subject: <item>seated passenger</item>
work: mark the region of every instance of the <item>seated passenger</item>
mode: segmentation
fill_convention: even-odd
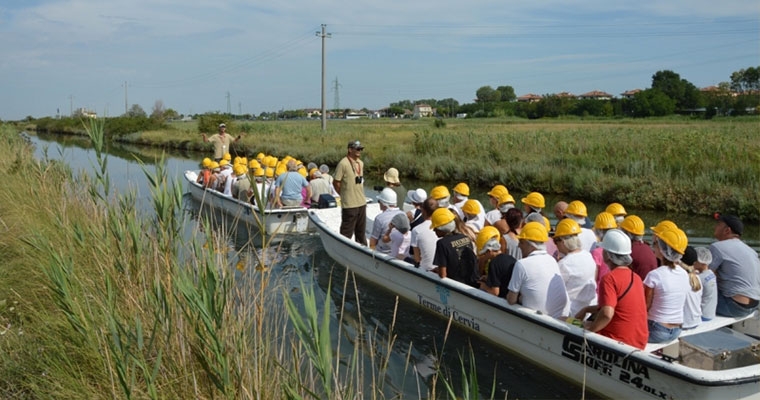
[[[409,221],[406,215],[402,212],[401,212],[394,215],[389,225],[389,233],[383,237],[383,241],[390,242],[390,256],[402,260],[407,259],[411,238],[411,233],[409,227]]]
[[[430,228],[434,230],[439,239],[436,243],[436,248],[433,262],[437,267],[433,270],[442,278],[449,278],[471,286],[477,286],[477,262],[472,247],[473,243],[469,237],[457,230],[457,216],[450,209],[441,207],[435,210],[432,215]]]
[[[236,180],[234,185],[232,189],[233,196],[237,199],[246,203],[250,202],[252,192],[251,189],[251,183],[246,174],[246,169],[244,165],[239,164],[235,166],[234,171],[236,176]]]
[[[715,274],[708,267],[712,261],[712,255],[709,249],[705,247],[699,247],[695,249],[697,254],[697,260],[694,264],[694,268],[698,275],[702,288],[702,298],[700,304],[702,312],[701,321],[707,321],[712,320],[716,314],[717,298],[718,292]]]
[[[468,199],[462,207],[462,212],[464,216],[463,220],[473,231],[477,233],[483,228],[484,224],[484,215],[482,206],[479,201],[472,199]]]
[[[493,187],[487,194],[489,197],[489,202],[491,205],[492,209],[486,213],[485,221],[485,225],[492,225],[498,220],[502,219],[503,213],[507,210],[501,211],[499,205],[499,201],[500,197],[504,194],[509,194],[508,189],[504,185],[498,184]]]
[[[599,289],[598,305],[586,307],[575,314],[575,318],[582,320],[589,314],[595,315],[583,324],[586,329],[641,349],[645,348],[648,340],[647,311],[642,279],[630,269],[631,257],[631,242],[625,234],[618,230],[611,230],[605,234],[601,244],[604,262],[611,267],[611,272],[603,277]]]
[[[523,227],[519,237],[519,244],[523,257],[515,263],[513,275],[508,286],[507,301],[511,304],[519,303],[524,306],[556,318],[568,315],[570,305],[566,290],[556,260],[546,253],[546,243],[548,239],[548,231],[543,223],[536,222],[529,222]]]
[[[516,260],[509,255],[501,252],[500,233],[497,229],[491,226],[485,226],[479,233],[477,239],[478,265],[481,277],[479,281],[480,289],[499,297],[506,298],[508,291],[508,286],[511,279]]]
[[[291,159],[286,162],[286,170],[278,176],[275,182],[275,205],[279,208],[286,207],[294,207],[301,206],[304,199],[302,192],[303,187],[307,189],[307,198],[310,198],[310,188],[308,183],[302,174],[298,172],[298,164],[296,160]]]
[[[319,203],[319,197],[323,194],[330,194],[330,187],[328,181],[324,179],[320,171],[315,168],[312,171],[311,176],[311,180],[309,181],[309,185],[311,188],[311,205],[313,206]]]
[[[617,223],[612,214],[605,212],[600,212],[595,219],[593,230],[598,240],[592,247],[591,253],[596,265],[596,277],[597,289],[604,275],[608,274],[610,270],[608,265],[604,263],[603,256],[603,250],[600,245],[606,233],[612,229],[617,229]]]
[[[717,315],[733,317],[742,317],[748,315],[757,309],[760,302],[760,260],[756,251],[740,240],[743,232],[743,223],[738,217],[730,215],[722,215],[718,214],[714,234],[717,241],[710,245],[710,249],[713,259],[709,267],[714,271],[717,278],[718,290]]]
[[[596,236],[592,230],[586,227],[588,223],[587,218],[587,209],[584,203],[578,200],[576,200],[569,203],[565,213],[566,218],[572,219],[579,224],[582,230],[580,235],[580,239],[582,244],[582,249],[590,252],[597,239]]]
[[[702,312],[701,307],[702,289],[700,281],[694,269],[693,265],[697,259],[696,250],[691,246],[687,246],[683,256],[679,262],[679,266],[683,268],[687,273],[689,278],[689,283],[691,287],[687,294],[683,312],[684,314],[684,321],[682,325],[683,330],[696,328],[700,324]]]
[[[513,207],[507,210],[502,221],[506,222],[507,232],[503,233],[504,245],[502,251],[508,254],[517,260],[522,259],[522,254],[519,245],[519,241],[518,237],[523,223],[523,217],[522,212],[518,209]]]
[[[586,306],[597,304],[596,285],[596,264],[590,253],[581,248],[581,228],[573,219],[565,218],[558,223],[553,240],[559,251],[566,255],[558,263],[559,269],[565,285],[570,302],[570,314],[573,315]]]
[[[406,212],[408,218],[410,222],[410,228],[413,229],[417,226],[424,221],[422,209],[422,204],[427,198],[427,194],[425,190],[421,188],[416,189],[408,191],[406,196],[408,201],[415,209]]]
[[[412,229],[410,246],[411,246],[414,265],[427,271],[430,271],[436,268],[433,262],[438,237],[434,231],[430,228],[431,224],[431,218],[432,214],[437,207],[437,200],[428,198],[423,201],[421,208],[423,221],[417,226]]]
[[[684,315],[683,311],[688,291],[691,290],[687,273],[677,265],[683,255],[688,242],[686,235],[682,230],[676,228],[662,230],[654,236],[655,255],[662,261],[663,265],[650,272],[644,281],[644,289],[648,313],[649,343],[664,343],[675,339],[681,334]]]
[[[196,182],[204,186],[204,187],[208,187],[206,184],[210,181],[211,173],[211,169],[209,168],[212,162],[211,158],[205,158],[202,162],[202,167],[197,177]]]
[[[635,215],[627,215],[620,224],[621,230],[630,237],[632,244],[632,250],[631,254],[632,260],[631,268],[643,281],[649,272],[658,267],[658,262],[653,251],[651,246],[644,241],[643,237],[645,233],[645,226],[643,220],[639,217]]]
[[[389,187],[385,187],[377,197],[377,200],[380,206],[381,213],[376,216],[372,228],[370,238],[370,248],[381,253],[390,254],[391,250],[390,241],[386,242],[381,240],[386,233],[389,233],[388,228],[393,217],[397,214],[402,213],[397,206],[397,199],[395,191]]]

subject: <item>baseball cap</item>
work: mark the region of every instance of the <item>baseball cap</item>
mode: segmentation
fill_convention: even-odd
[[[224,123],[220,123],[218,126],[219,128],[226,127],[226,124]]]
[[[363,150],[364,148],[364,146],[362,146],[359,140],[353,140],[348,143],[348,148],[351,148],[359,150]]]
[[[743,224],[741,220],[737,216],[717,213],[715,213],[714,217],[716,220],[724,222],[733,232],[733,233],[741,236],[743,232]]]

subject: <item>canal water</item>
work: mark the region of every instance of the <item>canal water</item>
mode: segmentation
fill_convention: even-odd
[[[280,280],[295,289],[303,282],[313,287],[320,307],[329,297],[333,314],[333,326],[340,324],[342,354],[350,354],[358,331],[371,332],[363,339],[379,342],[374,351],[387,353],[384,342],[393,341],[383,387],[386,397],[418,398],[429,389],[436,364],[449,371],[451,381],[457,388],[461,388],[461,363],[472,349],[482,398],[489,397],[492,382],[496,387],[496,398],[581,398],[584,389],[552,373],[544,366],[537,365],[486,340],[453,326],[446,337],[447,321],[430,313],[382,288],[361,279],[354,279],[327,255],[317,235],[299,235],[290,237],[285,236],[268,257],[272,261],[272,272],[279,275]],[[161,151],[152,148],[114,145],[108,150],[108,172],[114,189],[119,192],[134,191],[143,210],[150,211],[150,191],[144,170],[153,173]],[[86,138],[50,136],[29,136],[36,147],[35,157],[62,160],[76,173],[86,172],[90,175],[97,164],[94,152]],[[714,220],[686,216],[627,210],[641,215],[648,224],[667,218],[686,228],[692,243],[710,243]],[[165,156],[168,175],[182,182],[184,170],[196,169],[202,155],[174,153]],[[234,270],[241,254],[240,250],[250,238],[239,232],[229,233],[229,269]],[[192,217],[184,232],[187,237],[199,234],[196,219],[201,205],[185,195],[185,209]],[[746,236],[758,247],[758,226],[748,226]],[[406,183],[408,189],[422,187],[428,191],[433,185],[422,182]],[[587,204],[591,216],[603,209],[604,205]],[[585,398],[597,398],[595,394],[586,391]],[[365,370],[376,370],[380,365],[366,366]],[[225,221],[225,215],[216,215],[217,221]],[[343,318],[338,319],[336,313],[343,309]],[[368,182],[369,189],[381,182],[376,182]],[[370,189],[368,195],[376,195]],[[488,204],[484,196],[481,201]]]

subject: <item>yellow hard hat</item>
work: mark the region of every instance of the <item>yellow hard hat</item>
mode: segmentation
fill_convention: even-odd
[[[593,227],[600,230],[612,229],[617,228],[617,223],[615,219],[614,215],[608,212],[604,211],[597,214]]]
[[[308,174],[306,168],[302,166],[297,171],[299,174],[305,178],[306,178]]]
[[[672,229],[677,228],[677,226],[673,221],[667,220],[663,220],[659,222],[658,222],[656,226],[650,228],[653,233],[656,234],[662,230],[667,229]]]
[[[212,161],[209,166],[210,169],[216,169],[220,168],[220,166],[218,162],[214,161]]]
[[[272,156],[270,156],[267,166],[271,168],[275,168],[277,166],[278,160],[276,157]]]
[[[507,203],[515,203],[515,201],[512,195],[508,193],[503,193],[498,199],[498,203],[499,205]]]
[[[223,156],[223,160],[225,160],[229,162],[231,159],[231,155],[229,153],[225,153]]]
[[[219,166],[222,167],[223,167],[229,164],[229,161],[225,159],[223,159],[219,161]]]
[[[570,214],[576,216],[587,217],[587,209],[584,203],[578,200],[570,202],[565,212],[566,214]]]
[[[268,178],[273,178],[274,176],[274,169],[272,168],[267,168],[265,171],[265,176]]]
[[[261,167],[260,163],[256,160],[251,160],[248,165],[250,169],[254,169],[259,168]]]
[[[246,174],[246,168],[245,166],[240,164],[236,164],[233,168],[233,172],[238,176]]]
[[[548,232],[545,226],[538,222],[529,222],[522,228],[521,232],[518,236],[518,239],[528,240],[536,242],[544,242],[548,241]]]
[[[256,168],[252,170],[254,171],[253,173],[254,177],[262,177],[266,174],[265,173],[264,169],[260,167],[256,167]]]
[[[551,231],[551,227],[550,220],[545,216],[543,216],[544,223],[545,229],[546,227],[547,232]]]
[[[522,203],[535,208],[545,208],[545,202],[544,198],[542,194],[537,192],[531,192],[525,197],[521,199]]]
[[[434,199],[439,200],[445,198],[450,197],[450,194],[448,190],[445,186],[441,185],[442,186],[437,186],[432,189],[430,193],[430,197]]]
[[[210,165],[212,161],[210,158],[207,157],[202,160],[202,165],[204,168],[208,168]]]
[[[263,160],[265,158],[265,154],[261,152],[256,155],[256,159],[259,161]]]
[[[614,216],[623,215],[623,216],[627,215],[625,208],[619,203],[613,202],[615,203],[612,203],[607,206],[605,211],[613,215]]]
[[[455,215],[447,208],[437,208],[431,216],[431,224],[430,229],[435,229],[454,221]]]
[[[462,182],[459,182],[453,189],[453,191],[467,197],[470,195],[470,191],[469,187],[466,183]]]
[[[684,231],[680,229],[676,228],[665,228],[656,234],[658,238],[678,253],[683,255],[688,244],[688,239]]]
[[[561,237],[580,234],[581,232],[581,228],[579,224],[572,219],[566,218],[560,221],[557,225],[555,232],[554,237]]]
[[[313,178],[314,177],[314,173],[319,171],[319,169],[317,168],[311,168],[313,169],[309,170],[309,176]]]
[[[240,163],[244,165],[247,165],[248,164],[248,160],[247,157],[240,157]]]
[[[478,201],[473,199],[468,199],[465,203],[462,208],[462,211],[467,214],[476,215],[480,213],[481,211],[481,207]]]
[[[492,239],[497,238],[497,239],[501,237],[501,234],[498,229],[494,227],[489,225],[482,228],[476,238],[476,245],[478,254],[481,252],[486,243]]]
[[[233,159],[233,165],[238,164],[240,163],[241,157],[237,156]]]
[[[493,187],[487,194],[489,196],[497,198],[497,199],[501,197],[502,194],[507,194],[509,193],[507,188],[504,185],[498,184],[494,186]]]
[[[635,215],[627,215],[620,225],[620,228],[634,235],[643,236],[645,232],[645,225],[642,219]],[[672,226],[675,227],[675,225]]]

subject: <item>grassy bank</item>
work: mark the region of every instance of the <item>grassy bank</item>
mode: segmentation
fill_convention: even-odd
[[[300,159],[333,165],[345,154],[345,143],[356,137],[366,145],[364,157],[369,171],[379,177],[389,166],[397,167],[403,177],[452,185],[460,180],[484,188],[500,182],[515,192],[539,191],[601,203],[616,201],[637,208],[708,215],[716,211],[735,213],[748,221],[760,221],[760,117],[704,121],[674,118],[659,120],[574,120],[532,121],[511,119],[446,120],[446,127],[436,128],[432,120],[404,121],[384,120],[328,121],[328,133],[321,132],[319,121],[237,122],[232,128],[233,135],[243,132],[244,137],[232,151],[250,156],[259,152],[281,155],[289,154]],[[157,146],[208,151],[193,123],[183,123],[166,130],[127,135],[123,140]]]
[[[185,214],[181,212],[181,189],[170,185],[162,168],[148,176],[152,184],[152,211],[148,217],[137,215],[135,195],[113,196],[104,167],[91,178],[73,178],[66,166],[49,160],[35,161],[27,144],[9,126],[0,124],[0,167],[11,190],[0,191],[0,353],[0,398],[254,398],[261,399],[302,398],[351,398],[358,392],[369,398],[383,398],[383,370],[362,370],[365,356],[375,365],[387,365],[360,339],[352,355],[335,355],[328,344],[333,334],[325,316],[332,314],[329,306],[317,313],[313,294],[301,287],[303,304],[289,299],[286,313],[282,298],[292,291],[276,277],[263,251],[242,274],[235,273],[234,262],[227,259],[225,240],[211,233],[221,230],[208,221],[198,225],[189,242],[182,236]],[[94,149],[102,148],[102,138],[93,135]],[[106,163],[103,153],[99,155],[101,167]]]

